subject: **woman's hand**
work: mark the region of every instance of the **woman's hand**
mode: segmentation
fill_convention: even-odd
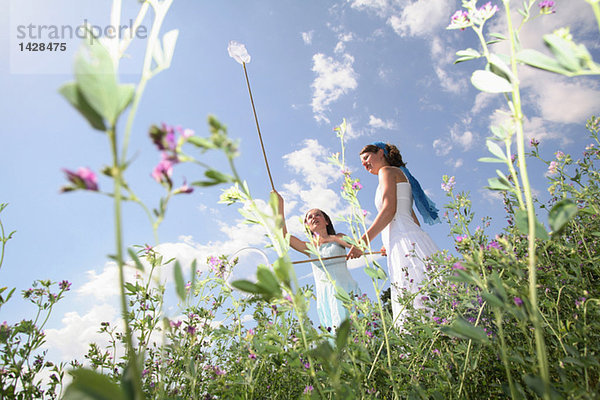
[[[384,246],[382,246],[380,252],[381,250],[381,254],[384,256],[387,256],[386,250]]]
[[[352,246],[347,256],[346,257],[347,261],[349,259],[353,259],[358,258],[363,255],[363,251],[358,248],[354,246]]]

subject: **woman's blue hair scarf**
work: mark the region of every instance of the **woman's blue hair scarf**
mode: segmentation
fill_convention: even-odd
[[[438,210],[434,202],[426,195],[417,179],[413,176],[405,166],[399,167],[405,175],[411,187],[414,201],[417,209],[427,224],[432,225],[441,222],[438,215]],[[381,142],[374,142],[372,144],[384,150],[384,154],[387,158],[389,152],[385,143]]]

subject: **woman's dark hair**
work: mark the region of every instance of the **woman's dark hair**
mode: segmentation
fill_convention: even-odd
[[[400,152],[396,146],[391,144],[387,143],[384,152],[384,156],[387,162],[392,166],[398,167],[402,167],[406,165],[403,161]],[[373,144],[368,144],[361,150],[360,155],[367,153],[377,153],[381,148]]]
[[[327,224],[326,228],[328,236],[329,235],[336,235],[336,232],[330,218],[325,212],[320,209],[315,209],[322,213]],[[304,219],[304,225],[307,226],[307,219],[308,211]],[[312,235],[312,231],[310,231],[307,227],[307,230],[308,234]]]

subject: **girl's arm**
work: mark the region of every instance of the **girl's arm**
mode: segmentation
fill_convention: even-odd
[[[277,191],[273,190],[272,193],[275,193],[278,199],[278,212],[282,219],[282,228],[284,237],[288,234],[285,220],[284,209],[284,201],[281,195]],[[309,256],[308,248],[305,242],[290,234],[290,246],[294,249]]]
[[[372,242],[375,237],[392,221],[396,213],[397,201],[396,178],[394,174],[394,167],[382,167],[378,174],[379,182],[382,192],[382,207],[371,225],[361,239],[366,242]],[[352,247],[348,255],[348,258],[356,258],[363,254],[358,248]]]

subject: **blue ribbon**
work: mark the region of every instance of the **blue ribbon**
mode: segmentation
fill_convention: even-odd
[[[377,142],[373,142],[372,145],[374,145],[383,150],[384,150],[384,155],[387,157],[389,153],[388,149],[387,151],[387,146],[384,142],[378,141]]]
[[[403,166],[404,167],[399,167],[405,175],[411,186],[413,198],[418,211],[422,216],[425,222],[430,225],[441,222],[438,215],[438,210],[435,204],[424,192],[420,184],[412,175],[407,168]]]

